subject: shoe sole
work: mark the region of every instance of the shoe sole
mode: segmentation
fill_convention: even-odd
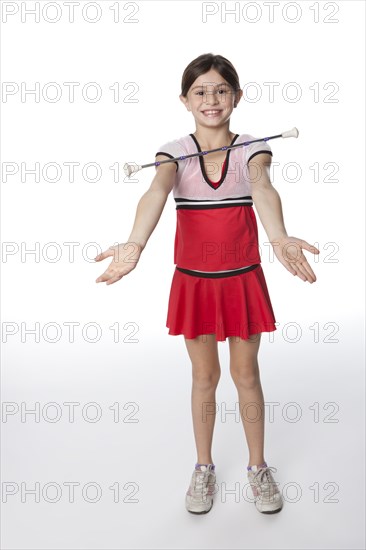
[[[186,510],[191,513],[201,515],[199,514],[204,514],[209,512],[212,509],[213,505],[213,501],[212,499],[210,508],[207,510],[197,511],[191,510],[187,507],[187,503],[186,506]]]
[[[283,506],[280,507],[274,510],[258,510],[258,508],[256,509],[260,512],[266,514],[272,514],[280,512],[282,510]]]
[[[188,512],[196,515],[199,515],[208,513],[212,508],[213,504],[212,504],[210,508],[207,510],[202,511],[198,512],[200,511],[195,511],[189,510],[186,508]]]

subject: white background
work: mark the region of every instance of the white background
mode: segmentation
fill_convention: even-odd
[[[272,22],[267,2],[109,2],[97,2],[101,18],[95,22],[96,8],[81,0],[72,23],[65,3],[39,3],[40,21],[23,10],[34,9],[35,2],[2,2],[1,47],[2,123],[2,399],[3,403],[2,432],[2,547],[7,549],[278,548],[363,548],[364,486],[364,268],[365,104],[365,4],[361,1],[276,3]],[[141,170],[133,182],[113,180],[112,164],[152,162],[161,144],[195,131],[194,120],[178,99],[183,70],[197,55],[210,52],[225,56],[234,64],[246,95],[232,114],[230,131],[262,137],[277,134],[296,126],[300,138],[271,141],[274,169],[272,180],[281,197],[287,234],[306,240],[321,249],[318,258],[305,252],[318,280],[312,285],[292,276],[269,252],[266,235],[258,219],[262,262],[279,330],[263,334],[260,355],[261,378],[266,403],[276,403],[272,420],[267,415],[265,460],[279,471],[274,475],[287,500],[281,514],[262,515],[238,493],[246,484],[247,448],[239,418],[224,412],[235,408],[237,394],[229,373],[228,342],[219,344],[222,374],[216,397],[219,408],[215,428],[213,454],[220,490],[210,514],[195,517],[185,510],[184,499],[196,458],[190,409],[191,367],[182,336],[169,336],[165,325],[172,272],[176,209],[171,195],[136,269],[113,286],[94,282],[111,262],[93,263],[96,253],[129,238],[139,198],[148,189],[155,169]],[[59,181],[51,182],[20,171],[57,162],[62,170]],[[84,179],[81,168],[88,163],[98,163],[102,175],[94,184]],[[103,91],[99,102],[86,101],[81,92],[92,81]],[[92,481],[101,488],[101,499],[91,504],[81,489]],[[22,482],[27,490],[40,485],[39,503],[32,494],[22,495]],[[78,483],[73,504],[65,485],[69,482]],[[67,402],[77,403],[74,422],[69,421]],[[53,103],[55,87],[46,92],[49,82],[57,83],[62,96]],[[66,162],[80,162],[70,182]],[[39,407],[40,417],[21,415],[21,410]],[[91,421],[96,409],[84,407],[93,401],[102,415],[100,421]],[[54,489],[41,493],[50,481],[60,486],[58,501]],[[114,102],[110,87],[119,82],[119,102]],[[72,103],[65,82],[77,82]],[[5,178],[6,163],[13,163],[19,170]],[[40,86],[40,98],[20,92]],[[335,182],[325,180],[333,171],[326,163],[335,163]],[[99,340],[92,327],[85,333],[88,323],[100,326]],[[119,502],[113,501],[115,483],[120,485]],[[77,323],[71,342],[67,323]],[[297,182],[289,163],[301,168]],[[293,102],[295,88],[288,83],[295,83],[302,96]],[[113,411],[119,403],[119,421],[113,422]],[[272,102],[268,83],[277,83]],[[319,163],[319,182],[314,179],[314,164]],[[73,259],[66,243],[76,243]],[[111,327],[120,326],[118,343]],[[25,331],[37,327],[39,338]],[[112,21],[118,4],[120,21]],[[61,20],[48,22],[55,17],[57,4]],[[135,88],[135,103],[126,99]],[[254,102],[255,88],[263,94]]]

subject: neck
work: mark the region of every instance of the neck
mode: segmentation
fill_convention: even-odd
[[[199,143],[202,150],[206,150],[218,148],[222,146],[229,146],[235,135],[235,134],[230,132],[228,123],[223,126],[219,128],[212,128],[204,127],[196,125],[196,130],[194,135]]]

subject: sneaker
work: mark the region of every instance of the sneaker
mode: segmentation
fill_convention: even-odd
[[[191,482],[186,494],[185,501],[187,510],[192,513],[199,514],[207,513],[211,510],[213,503],[213,495],[215,491],[216,475],[212,464],[207,465],[201,465],[199,469],[195,469],[192,475]]]
[[[247,472],[248,477],[255,499],[255,504],[258,511],[264,513],[273,513],[278,512],[282,509],[283,503],[282,497],[276,483],[273,478],[271,471],[276,472],[277,468],[267,467],[258,467],[254,465]]]

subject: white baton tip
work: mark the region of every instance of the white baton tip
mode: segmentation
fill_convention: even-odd
[[[126,163],[123,168],[124,170],[125,175],[129,177],[131,174],[136,172],[140,170],[141,168],[141,166],[140,166],[135,163]]]
[[[283,138],[292,137],[298,138],[299,132],[297,128],[295,127],[290,130],[285,132],[284,132],[281,134]]]

